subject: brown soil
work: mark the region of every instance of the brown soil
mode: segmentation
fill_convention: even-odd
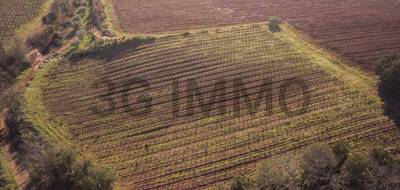
[[[323,46],[332,50],[369,71],[373,70],[376,59],[383,54],[400,51],[400,26],[398,22],[400,18],[400,1],[392,0],[383,1],[379,0],[363,0],[329,1],[305,0],[291,1],[287,0],[281,1],[257,1],[251,0],[238,1],[216,0],[171,0],[167,1],[155,0],[150,1],[136,0],[111,0],[115,16],[115,22],[118,28],[126,32],[137,33],[157,33],[212,26],[265,21],[271,16],[280,16],[316,40]]]

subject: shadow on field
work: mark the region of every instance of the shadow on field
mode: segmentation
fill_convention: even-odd
[[[110,60],[126,53],[135,51],[139,46],[146,44],[151,43],[155,41],[155,37],[144,37],[146,38],[138,37],[134,37],[134,38],[119,42],[112,43],[104,46],[100,46],[89,50],[88,51],[76,53],[71,55],[69,58],[72,62],[75,62],[84,59],[88,58],[91,59],[100,59],[108,61]]]

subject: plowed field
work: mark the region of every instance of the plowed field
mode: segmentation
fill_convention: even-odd
[[[240,1],[224,0],[153,0],[149,1],[139,0],[110,0],[114,9],[115,21],[119,28],[124,31],[134,33],[156,33],[210,26],[267,21],[269,16],[280,16],[306,33],[321,44],[350,60],[369,70],[373,69],[376,58],[386,53],[400,51],[400,2],[396,0],[287,0],[280,1],[264,0],[244,0]]]
[[[33,17],[38,15],[43,5],[47,0],[1,0],[0,7],[0,43],[5,43],[12,38],[15,34],[15,30],[22,24],[24,24],[33,19]]]
[[[62,61],[42,71],[26,91],[27,103],[26,111],[33,122],[47,120],[46,125],[41,124],[42,131],[57,139],[65,138],[61,129],[65,129],[72,136],[72,141],[92,152],[100,163],[113,169],[121,181],[131,189],[201,189],[225,182],[238,174],[252,172],[259,161],[267,159],[278,160],[284,154],[294,155],[308,145],[318,142],[332,143],[345,140],[355,146],[392,144],[399,138],[399,131],[391,120],[384,115],[380,101],[375,95],[368,94],[362,77],[331,59],[303,40],[285,26],[282,32],[273,34],[262,24],[221,28],[207,32],[199,31],[189,34],[158,38],[153,42],[139,46],[135,50],[107,59],[86,59],[76,62]],[[259,107],[252,112],[249,107],[257,105],[257,99]]]

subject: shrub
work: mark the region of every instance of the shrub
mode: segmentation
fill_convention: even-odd
[[[241,176],[233,178],[230,184],[230,185],[229,189],[232,190],[244,190],[249,189],[251,185],[251,181],[247,178],[243,176]]]
[[[52,48],[57,48],[61,46],[62,46],[63,40],[62,36],[51,27],[47,27],[47,28],[34,34],[28,39],[28,43],[33,47],[38,49],[41,54],[48,54]]]
[[[342,174],[342,178],[344,186],[343,188],[348,189],[362,190],[363,189],[378,189],[383,190],[400,189],[400,165],[398,160],[394,160],[390,153],[385,150],[381,149],[375,149],[370,152],[368,157],[357,154],[351,155],[346,162],[345,167]]]
[[[74,62],[77,62],[81,60],[86,58],[97,59],[112,59],[112,58],[130,51],[133,51],[140,46],[145,44],[154,42],[156,38],[152,37],[136,37],[128,39],[121,41],[119,41],[115,39],[112,40],[112,42],[105,45],[79,52],[75,52],[69,56],[69,59]]]
[[[381,149],[374,149],[367,155],[351,153],[346,145],[342,143],[338,143],[335,147],[331,148],[326,145],[314,145],[309,150],[304,153],[300,170],[302,170],[302,185],[296,184],[296,172],[290,172],[288,168],[280,167],[266,163],[262,163],[257,170],[254,181],[242,176],[233,179],[230,184],[229,188],[221,186],[218,190],[226,189],[253,190],[272,190],[277,189],[282,190],[291,189],[298,189],[305,190],[309,189],[328,190],[362,190],[366,189],[385,190],[400,189],[400,160],[394,159],[388,151]],[[340,160],[340,158],[344,159],[343,167],[334,168],[337,164],[335,156]]]
[[[347,144],[342,143],[338,143],[333,147],[333,151],[335,155],[337,160],[340,162],[344,162],[347,158],[350,151],[350,150]]]
[[[189,32],[185,32],[181,35],[184,37],[186,37],[190,36],[190,33]]]
[[[4,61],[6,57],[6,53],[4,48],[0,42],[0,64]]]
[[[380,86],[384,93],[397,101],[400,101],[400,87],[399,89],[400,83],[400,54],[390,54],[392,55],[387,55],[382,58],[378,62],[376,69],[377,74],[380,76]]]
[[[378,189],[387,190],[396,189],[400,189],[400,165],[398,161],[394,160],[388,151],[381,149],[375,149],[370,152],[369,158],[369,162],[367,167],[366,178],[366,182],[365,187],[368,189]]]
[[[290,185],[291,183],[289,177],[287,176],[285,171],[283,171],[275,165],[272,165],[268,163],[262,163],[258,168],[256,174],[256,179],[257,189],[264,190],[286,190],[290,189]]]
[[[18,75],[24,70],[29,67],[29,63],[25,55],[25,47],[22,42],[18,39],[14,39],[11,43],[7,51],[3,50],[5,49],[0,49],[0,54],[2,54],[0,60],[0,95],[4,92],[3,90],[9,87],[15,80]]]
[[[271,16],[273,17],[269,17],[269,19],[268,26],[270,31],[274,33],[276,32],[280,32],[281,30],[280,26],[282,23],[281,19],[279,17]]]
[[[365,185],[364,187],[365,182],[367,165],[368,165],[368,160],[366,159],[362,156],[358,154],[354,154],[349,157],[345,164],[344,177],[345,183],[347,187],[355,189],[365,189]]]
[[[90,17],[91,18],[90,23],[91,24],[96,27],[101,31],[105,30],[104,29],[104,22],[106,18],[106,16],[104,12],[104,8],[102,3],[97,0],[89,0],[88,3],[89,3],[90,13],[91,14]]]
[[[18,102],[12,102],[18,106],[15,106],[10,110],[6,120],[7,126],[10,131],[10,136],[13,147],[14,150],[18,151],[20,159],[27,167],[32,178],[31,185],[37,189],[60,190],[67,190],[71,189],[78,190],[111,190],[114,182],[114,178],[108,171],[95,168],[91,162],[87,160],[80,160],[76,153],[62,148],[56,148],[49,142],[47,138],[37,131],[32,125],[32,124],[24,120],[23,114]],[[19,100],[15,96],[14,100]]]
[[[302,163],[302,178],[303,176],[302,183],[303,189],[328,189],[331,185],[332,176],[334,175],[334,170],[338,163],[335,157],[335,155],[331,148],[327,145],[312,145],[309,149],[303,156]]]
[[[52,24],[57,20],[57,16],[56,12],[53,11],[51,12],[45,16],[42,17],[42,23],[46,25]]]
[[[70,190],[68,189],[83,190],[112,190],[112,186],[114,179],[110,174],[104,171],[95,169],[90,161],[78,161],[73,153],[69,151],[65,150],[57,150],[44,155],[45,156],[40,158],[46,162],[41,161],[38,165],[34,167],[36,168],[32,174],[32,179],[39,189]]]

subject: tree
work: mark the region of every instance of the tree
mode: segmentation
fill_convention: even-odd
[[[256,177],[256,179],[257,189],[262,190],[287,190],[291,189],[289,184],[292,184],[288,175],[287,176],[287,171],[283,171],[282,168],[276,168],[278,167],[267,162],[265,162],[260,164],[257,170]]]
[[[400,172],[400,165],[399,161],[394,160],[388,151],[381,149],[376,148],[372,150],[369,156],[369,162],[367,167],[366,178],[367,183],[365,185],[367,189],[378,189],[383,190],[400,189],[400,178],[399,180]]]
[[[392,99],[393,97],[396,101],[400,101],[400,87],[399,89],[400,83],[400,54],[391,54],[385,56],[381,59],[378,62],[376,69],[376,71],[380,78],[380,87],[386,95],[389,95]]]
[[[60,190],[67,190],[71,189],[80,190],[112,190],[114,179],[107,171],[96,169],[89,160],[78,161],[73,153],[65,150],[56,150],[54,151],[49,151],[42,155],[41,159],[45,161],[39,161],[37,165],[34,166],[35,169],[32,175],[32,180],[39,189]]]
[[[304,190],[311,189],[309,190],[318,189],[331,189],[331,184],[332,178],[334,174],[335,169],[338,164],[334,153],[331,148],[327,145],[322,145],[318,144],[310,147],[308,151],[303,155],[302,166],[302,186]]]
[[[281,31],[280,24],[282,24],[282,22],[280,18],[278,17],[273,16],[269,18],[268,26],[270,31],[274,33],[276,32],[280,32]]]
[[[233,178],[230,184],[230,185],[229,189],[232,190],[244,190],[249,189],[252,183],[251,183],[249,179],[244,176],[241,176]]]
[[[388,151],[381,149],[373,149],[368,156],[364,156],[359,154],[354,154],[349,157],[341,174],[342,185],[343,183],[342,189],[350,189],[355,190],[370,189],[383,190],[400,189],[400,164],[399,160],[395,160]]]
[[[6,57],[6,53],[4,48],[0,42],[0,64],[2,64]]]

